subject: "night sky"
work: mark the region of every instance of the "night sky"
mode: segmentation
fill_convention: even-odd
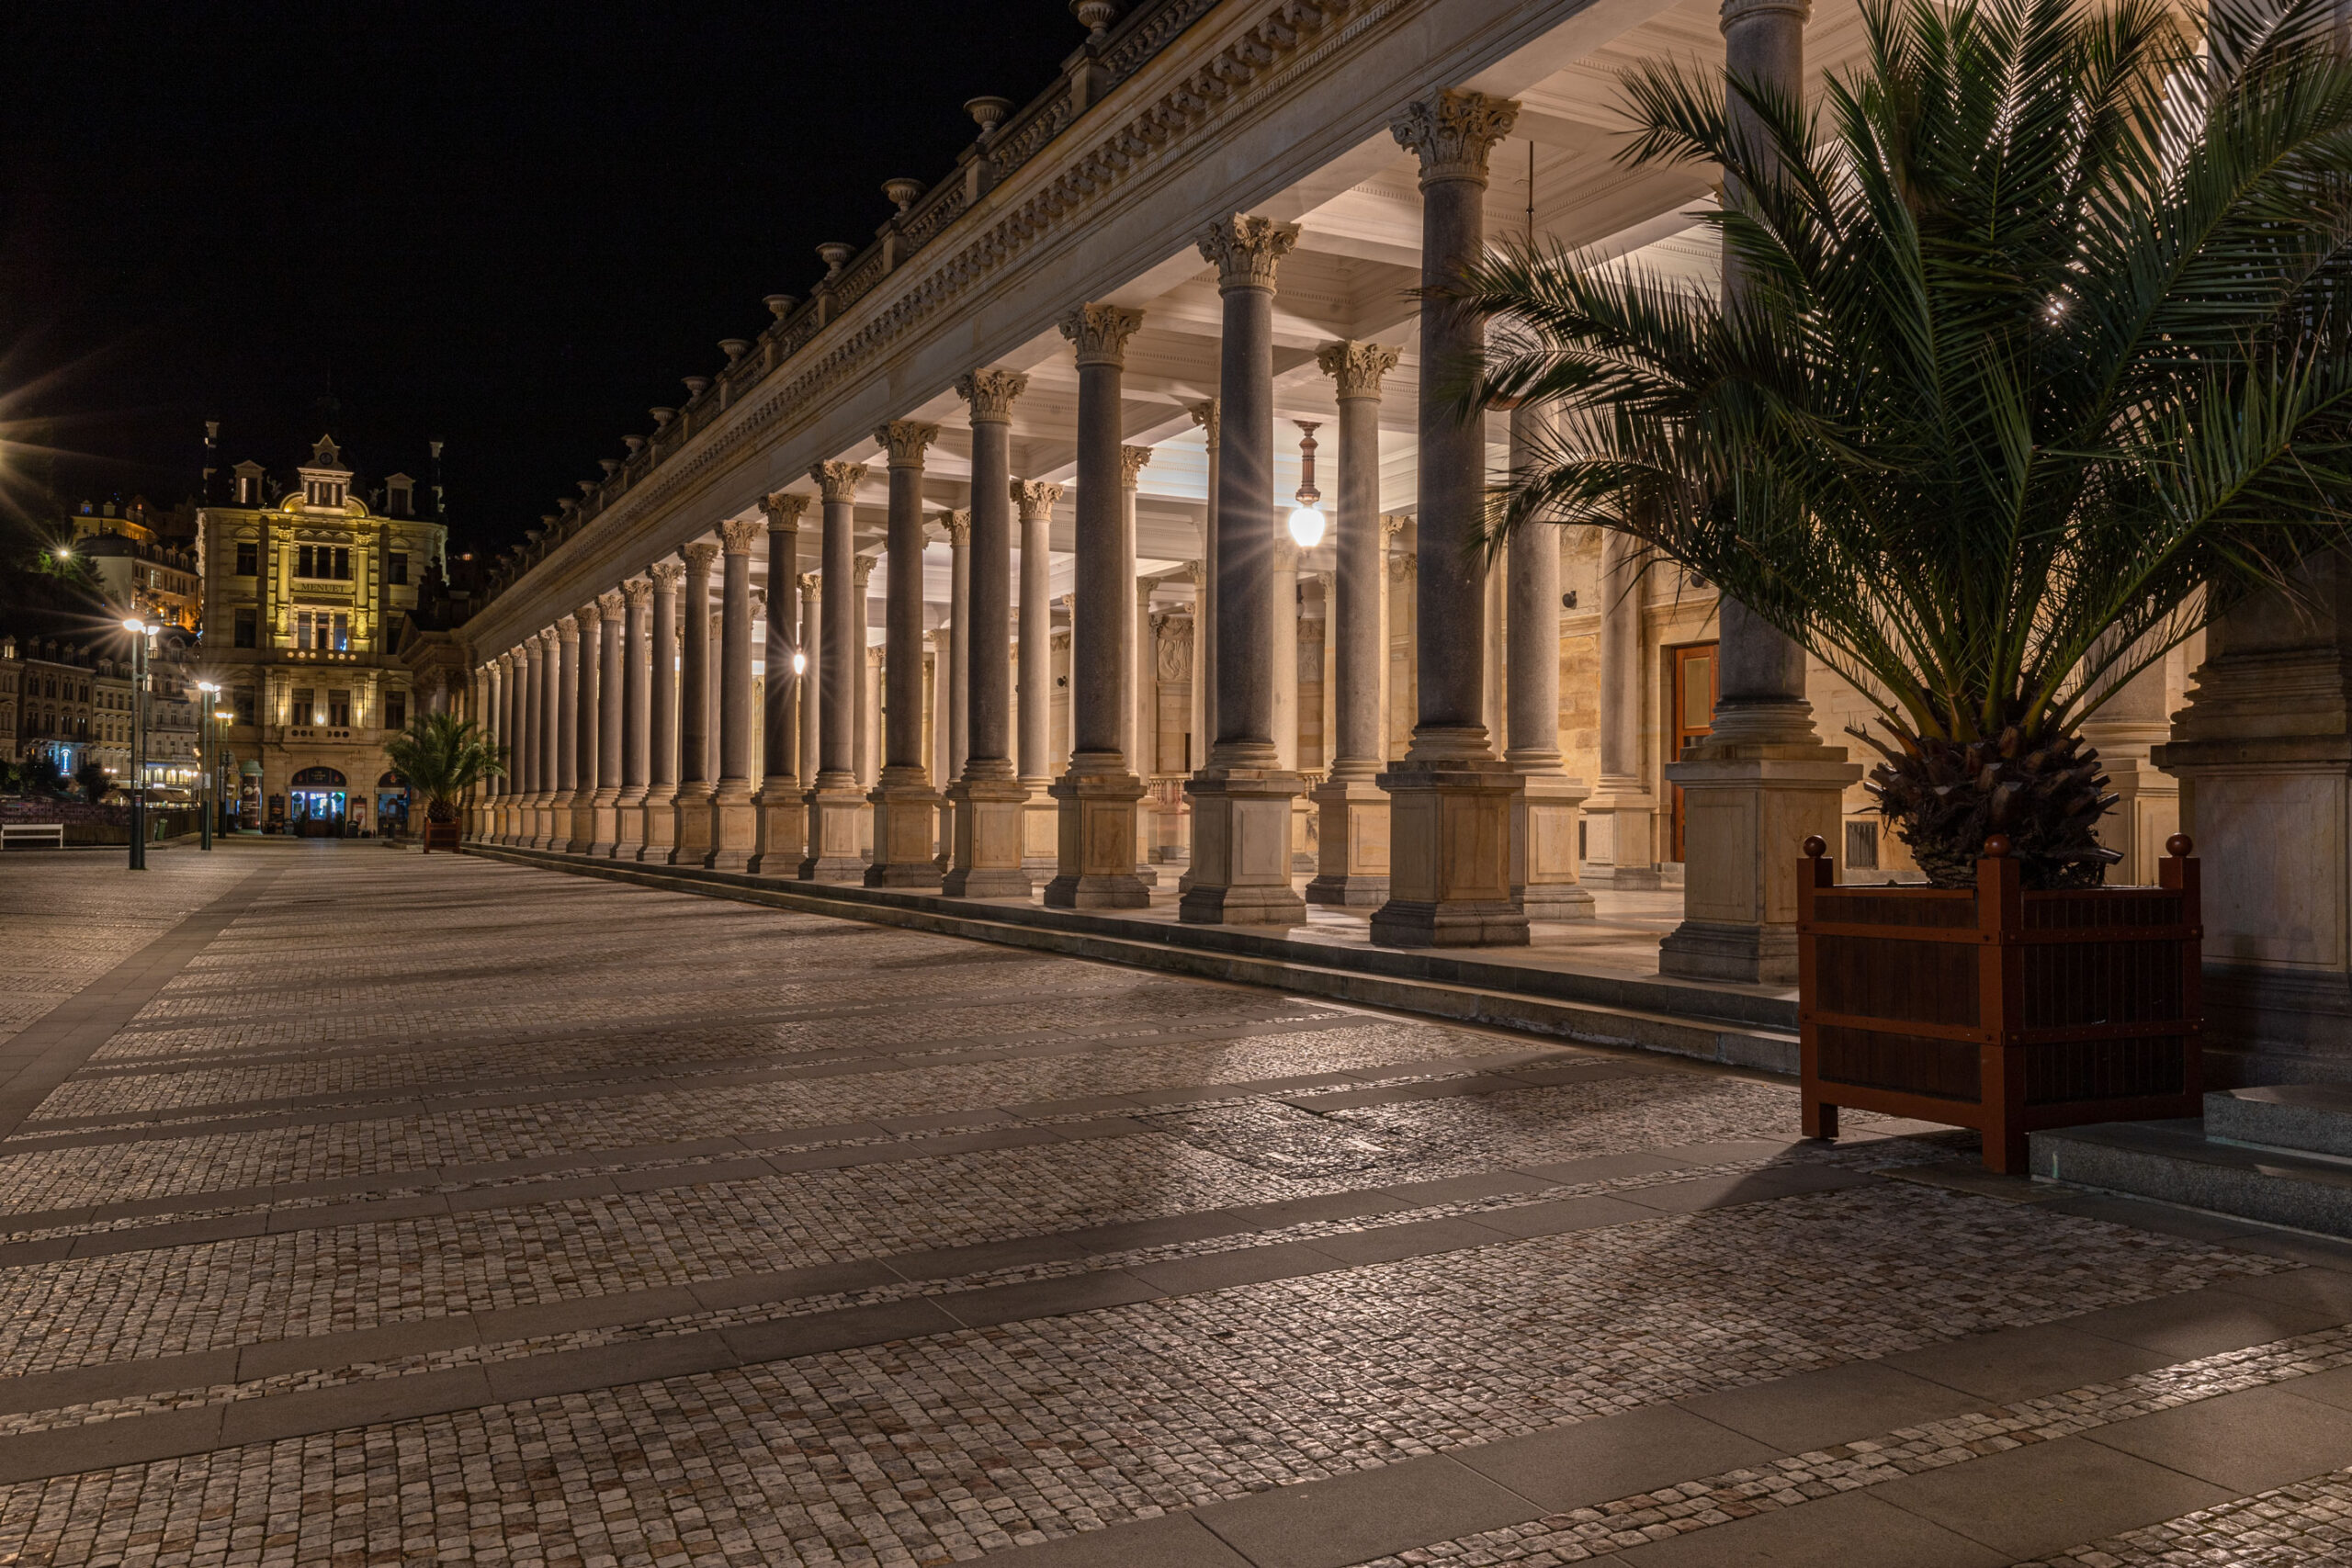
[[[195,488],[203,419],[221,420],[223,457],[284,469],[308,452],[331,389],[349,459],[366,473],[424,472],[425,438],[445,437],[455,545],[505,543],[651,423],[644,410],[684,400],[680,377],[716,370],[719,338],[756,336],[770,291],[804,296],[821,271],[818,243],[865,243],[890,211],[884,178],[940,178],[976,132],[961,103],[986,93],[1027,102],[1085,37],[1060,0],[934,0],[918,4],[598,3],[199,0],[9,0],[0,32],[0,405],[12,466],[38,472],[39,456],[13,443],[50,436],[63,499],[174,501]]]

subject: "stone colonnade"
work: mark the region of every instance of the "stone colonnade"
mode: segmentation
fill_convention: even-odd
[[[816,464],[813,496],[785,491],[685,548],[481,666],[478,686],[514,760],[479,818],[486,838],[581,853],[985,897],[1030,896],[1070,908],[1147,905],[1154,837],[1141,812],[1159,729],[1148,581],[1137,577],[1132,486],[1150,450],[1123,445],[1121,378],[1140,311],[1091,300],[1060,322],[1077,357],[1076,549],[1067,765],[1052,776],[1052,614],[1047,532],[1064,488],[1012,473],[1009,422],[1028,378],[982,366],[956,382],[972,434],[969,511],[936,514],[951,543],[952,598],[944,627],[923,626],[923,460],[938,427],[899,419],[876,432],[888,466],[882,758],[870,791],[860,784],[867,654],[854,509],[870,470],[848,460]],[[1298,561],[1274,496],[1273,301],[1295,227],[1237,212],[1199,237],[1217,276],[1223,320],[1216,398],[1190,410],[1205,436],[1211,483],[1192,616],[1192,845],[1177,909],[1188,922],[1296,924],[1307,900],[1370,910],[1375,941],[1405,947],[1523,942],[1529,919],[1577,919],[1591,908],[1577,879],[1584,783],[1566,775],[1556,737],[1558,556],[1549,531],[1531,529],[1510,553],[1508,637],[1497,625],[1500,594],[1467,548],[1482,523],[1484,434],[1448,411],[1436,382],[1483,342],[1477,320],[1429,302],[1421,316],[1419,507],[1396,564],[1415,654],[1400,680],[1389,671],[1390,542],[1405,522],[1380,513],[1379,398],[1401,351],[1368,341],[1330,343],[1317,357],[1338,393],[1336,571],[1322,586],[1326,664],[1316,863],[1303,899],[1296,880],[1296,670],[1279,658]],[[1413,104],[1391,130],[1421,164],[1424,284],[1440,287],[1483,247],[1487,154],[1514,122],[1515,104],[1447,89]],[[1603,722],[1601,806],[1619,815],[1645,810],[1624,735],[1639,699]],[[759,777],[752,776],[751,555],[763,531],[769,550]],[[1603,682],[1637,682],[1637,605],[1604,592]],[[819,506],[820,570],[797,571],[800,518]],[[1544,439],[1541,415],[1525,410],[1511,422],[1515,450]],[[1410,741],[1397,757],[1383,713],[1410,708]],[[1508,689],[1503,735],[1490,731],[1488,701]],[[1490,643],[1502,650],[1507,675],[1489,681]],[[1788,0],[1751,0],[1768,25]],[[710,569],[724,562],[713,630]]]

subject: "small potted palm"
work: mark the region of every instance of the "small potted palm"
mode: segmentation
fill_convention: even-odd
[[[428,713],[416,717],[405,729],[386,740],[387,759],[425,807],[424,853],[438,848],[457,852],[460,841],[459,809],[464,794],[476,784],[506,773],[506,750],[490,742],[475,722],[447,713]]]
[[[2106,781],[2080,728],[2102,703],[2249,592],[2295,592],[2300,559],[2342,545],[2352,512],[2352,73],[2326,0],[2198,20],[2154,0],[1870,1],[1865,63],[1823,85],[1817,110],[1751,81],[1657,65],[1629,74],[1630,163],[1719,165],[1727,197],[1712,221],[1741,283],[1732,291],[1655,276],[1623,259],[1511,246],[1474,268],[1458,293],[1492,325],[1487,363],[1464,376],[1465,406],[1554,403],[1559,432],[1497,499],[1491,538],[1543,518],[1611,528],[1747,606],[1842,676],[1878,710],[1871,791],[1930,886],[1826,892],[1827,862],[1807,868],[1801,988],[1809,1129],[1832,1131],[1840,1101],[1982,1127],[1996,1169],[2023,1160],[2024,1124],[2190,1112],[2196,1083],[2195,889],[2104,890]],[[2032,975],[1996,957],[2022,929],[2072,928]]]

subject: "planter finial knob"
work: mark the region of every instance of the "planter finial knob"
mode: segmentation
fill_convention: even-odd
[[[2176,833],[2167,839],[2165,845],[2166,855],[2176,858],[2186,858],[2192,853],[2194,847],[2193,841],[2188,834]]]
[[[1802,852],[1808,859],[1819,859],[1825,855],[1827,848],[1825,839],[1818,835],[1810,835],[1803,841]]]
[[[2000,859],[2007,857],[2011,851],[2011,843],[2007,835],[1996,833],[1985,840],[1983,850],[1983,857],[1988,859]]]

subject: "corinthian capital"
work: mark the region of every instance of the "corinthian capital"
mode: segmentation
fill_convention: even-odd
[[[1422,185],[1452,180],[1487,181],[1488,155],[1494,144],[1510,132],[1521,107],[1517,102],[1469,90],[1447,88],[1410,104],[1390,122],[1390,130],[1400,145],[1420,157]]]
[[[600,603],[593,600],[574,612],[572,618],[579,632],[583,634],[593,632],[598,628],[601,623],[602,614]]]
[[[559,618],[550,632],[542,634],[553,642],[567,644],[577,643],[579,626],[574,615],[567,615]]]
[[[700,576],[707,576],[712,567],[718,560],[721,552],[721,546],[712,541],[697,541],[684,547],[680,553],[684,558],[689,572]]]
[[[1058,323],[1060,333],[1076,347],[1076,362],[1080,367],[1091,365],[1123,366],[1127,340],[1141,327],[1142,312],[1102,303],[1082,304]]]
[[[854,584],[862,589],[868,585],[878,557],[869,556],[858,556],[854,558],[853,576]]]
[[[838,460],[818,463],[810,470],[811,477],[818,484],[823,500],[828,503],[854,502],[857,490],[867,475],[866,466]]]
[[[1220,431],[1220,400],[1214,398],[1188,407],[1187,412],[1195,425],[1204,430],[1206,448],[1213,453],[1218,449]]]
[[[937,520],[952,547],[965,546],[968,541],[971,513],[968,509],[957,509],[940,512]]]
[[[661,593],[673,590],[684,575],[684,568],[680,561],[665,559],[649,566],[647,571],[654,591]]]
[[[1014,479],[1010,484],[1011,496],[1017,507],[1020,519],[1024,522],[1041,518],[1050,521],[1054,508],[1064,494],[1064,487],[1051,482]]]
[[[616,589],[599,596],[598,604],[605,621],[619,622],[625,614],[628,601],[622,590]]]
[[[1140,470],[1149,463],[1153,456],[1153,448],[1146,446],[1123,446],[1121,449],[1122,482],[1124,488],[1133,489],[1137,486]]]
[[[821,592],[821,577],[815,573],[798,574],[797,582],[804,603],[813,600]]]
[[[892,468],[922,467],[926,447],[939,436],[938,425],[911,421],[897,421],[885,425],[875,433],[875,440],[888,454],[888,466]]]
[[[639,611],[650,604],[655,585],[650,579],[633,578],[624,581],[620,588],[628,608]]]
[[[736,518],[724,521],[719,525],[723,552],[730,556],[748,556],[752,552],[755,543],[765,531],[765,524],[760,518]]]
[[[800,519],[811,498],[793,492],[780,491],[764,495],[759,503],[771,532],[796,532]]]
[[[1274,288],[1277,262],[1295,246],[1301,232],[1297,225],[1236,212],[1213,223],[1198,236],[1197,244],[1204,258],[1218,266],[1220,289]]]
[[[1399,362],[1400,348],[1364,342],[1347,341],[1323,345],[1317,352],[1317,363],[1324,373],[1336,378],[1336,396],[1340,399],[1380,397],[1384,375]]]
[[[968,405],[972,423],[1009,423],[1012,402],[1025,391],[1029,378],[1024,373],[992,368],[969,372],[956,379],[956,391]]]

